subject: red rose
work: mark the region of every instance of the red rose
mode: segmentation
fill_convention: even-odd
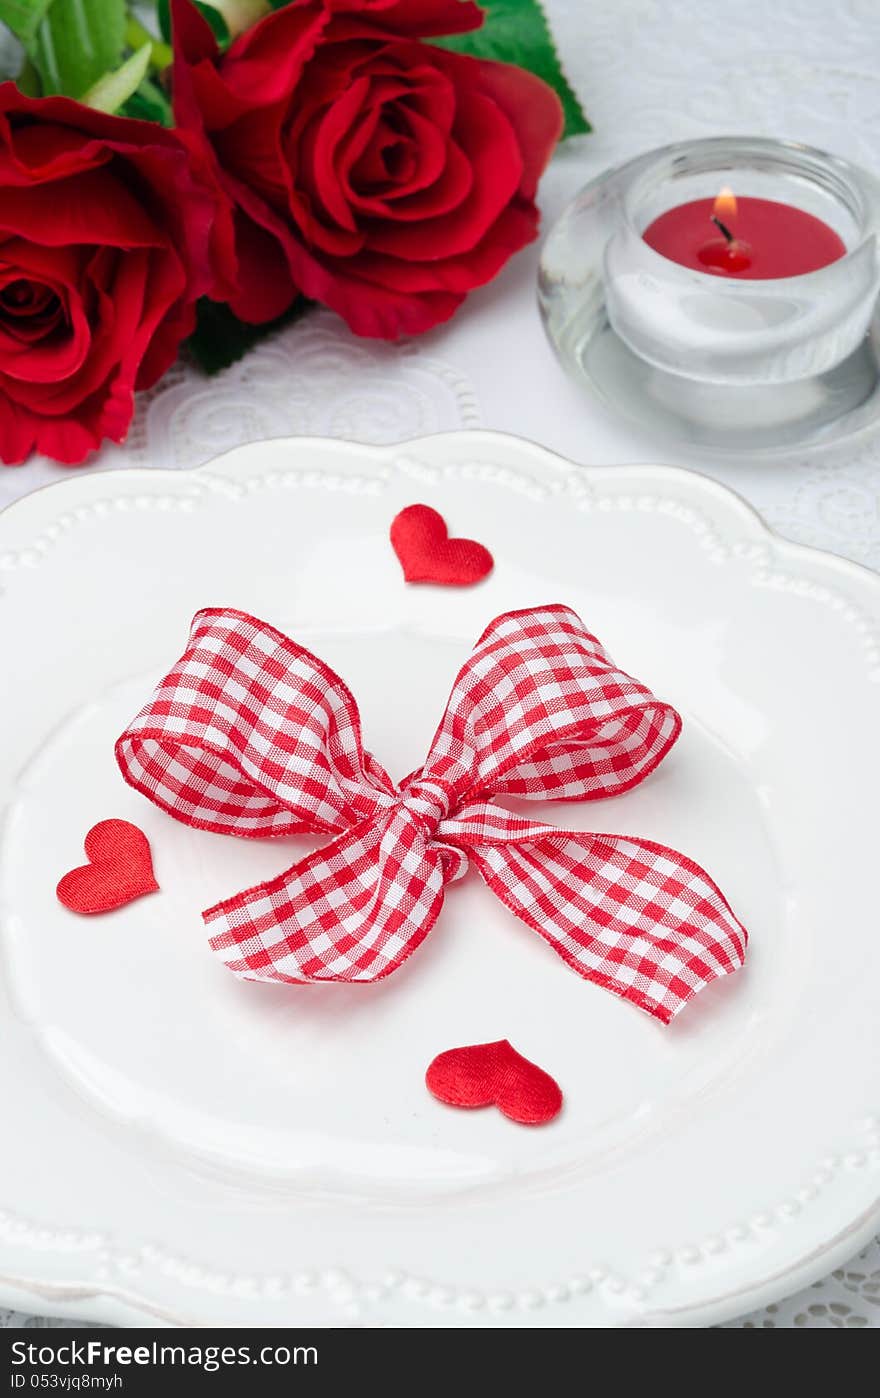
[[[177,135],[156,125],[104,115],[65,98],[32,99],[9,82],[0,84],[0,457],[10,465],[21,462],[35,449],[65,464],[78,464],[105,439],[122,441],[132,418],[134,389],[150,386],[167,369],[193,325],[195,298],[215,286],[208,249],[219,205],[215,186],[197,181],[192,171],[200,163]],[[222,206],[213,244],[221,249],[224,224]]]
[[[295,0],[239,37],[222,58],[208,26],[188,0],[173,0],[175,49],[174,96],[177,124],[212,145],[235,220],[239,289],[230,304],[241,318],[257,323],[281,313],[300,291],[338,311],[356,333],[389,338],[421,332],[450,317],[470,290],[489,281],[513,253],[537,236],[536,185],[562,129],[561,105],[541,80],[516,67],[465,57],[418,41],[418,37],[474,29],[484,17],[475,5],[457,0]]]

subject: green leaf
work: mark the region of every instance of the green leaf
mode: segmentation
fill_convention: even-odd
[[[152,52],[150,60],[151,67],[158,71],[162,71],[173,62],[173,52],[167,43],[161,41],[133,16],[130,13],[127,17],[124,34],[124,42],[126,47],[136,51],[145,43],[152,43]]]
[[[29,59],[26,55],[20,69],[14,80],[19,90],[27,96],[38,97],[42,95],[42,89],[38,73]]]
[[[152,121],[170,128],[174,125],[171,103],[162,88],[151,80],[145,78],[138,88],[128,99],[120,110],[123,115],[137,119]]]
[[[0,22],[6,24],[27,50],[32,45],[38,28],[52,0],[0,0]]]
[[[129,57],[115,72],[107,73],[96,82],[81,98],[83,104],[97,110],[114,114],[134,93],[145,77],[149,67],[152,51],[152,44],[148,42]]]
[[[261,339],[275,330],[296,321],[314,304],[301,296],[291,308],[273,321],[260,325],[253,325],[240,321],[226,305],[203,298],[197,305],[197,325],[187,344],[198,364],[207,374],[212,375],[236,362]]]
[[[230,42],[230,31],[224,16],[213,6],[200,0],[193,0],[195,7],[206,20],[211,28],[221,50],[225,50]],[[160,31],[166,42],[171,43],[172,39],[169,0],[157,0],[157,14]]]
[[[587,132],[591,127],[576,96],[564,75],[548,24],[538,0],[480,0],[487,16],[483,27],[477,30],[432,41],[446,48],[476,57],[509,63],[528,70],[544,80],[555,90],[561,101],[565,118],[564,137]]]
[[[44,95],[61,93],[78,99],[106,73],[116,69],[121,62],[125,21],[125,0],[52,0],[51,6],[37,28],[33,43],[28,45],[28,53],[41,78]]]

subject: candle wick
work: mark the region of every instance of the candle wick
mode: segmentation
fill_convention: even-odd
[[[726,226],[715,214],[710,216],[712,221],[720,231],[728,243],[732,243],[734,239],[731,231]]]

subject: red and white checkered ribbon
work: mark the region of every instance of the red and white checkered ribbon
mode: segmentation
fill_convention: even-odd
[[[617,794],[639,784],[667,754],[682,727],[678,713],[618,669],[573,611],[556,605],[502,615],[490,624],[460,672],[424,765],[397,786],[362,744],[359,709],[341,679],[321,661],[274,628],[244,613],[214,608],[196,614],[186,651],[115,746],[126,781],[176,818],[197,828],[239,836],[329,835],[329,842],[282,874],[211,907],[203,916],[214,933],[210,944],[236,976],[283,982],[373,982],[395,971],[428,935],[442,907],[446,884],[463,876],[471,862],[491,890],[580,974],[668,1022],[698,990],[743,964],[746,933],[709,875],[682,854],[640,838],[566,831],[527,820],[495,804],[498,797],[577,802]]]

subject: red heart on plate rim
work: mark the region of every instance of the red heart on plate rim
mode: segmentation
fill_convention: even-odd
[[[431,1062],[426,1073],[426,1085],[433,1095],[449,1105],[465,1108],[475,1108],[494,1105],[511,1120],[527,1125],[542,1125],[553,1119],[561,1109],[563,1097],[560,1087],[550,1075],[517,1052],[507,1040],[450,1049],[440,1054]]]
[[[393,520],[390,531],[390,540],[403,569],[405,580],[411,583],[431,583],[456,586],[472,585],[483,579],[494,567],[494,559],[488,549],[474,540],[449,536],[446,522],[436,510],[423,504],[414,504],[403,509]]]
[[[155,879],[149,842],[141,830],[131,822],[110,818],[97,824],[89,830],[84,843],[88,864],[73,869],[62,877],[56,889],[58,900],[71,911],[82,914],[96,914],[120,907],[139,897],[157,891],[159,886]]]

